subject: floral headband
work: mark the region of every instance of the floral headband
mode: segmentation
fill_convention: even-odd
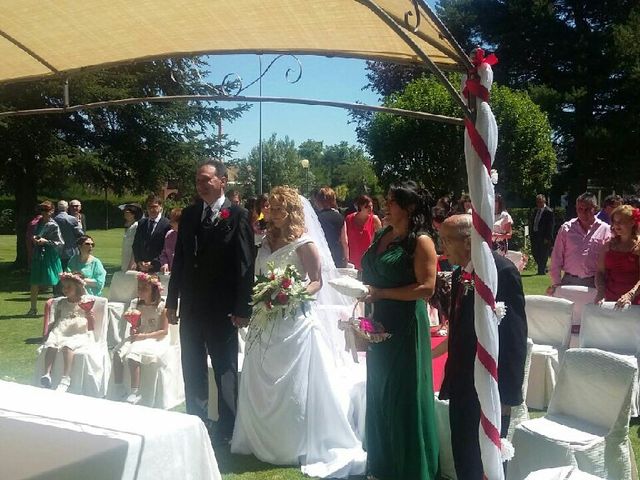
[[[59,279],[60,281],[65,280],[69,280],[74,281],[78,283],[84,287],[86,283],[83,277],[75,273],[69,272],[63,272],[59,274]]]
[[[139,272],[137,275],[137,280],[146,282],[157,288],[159,292],[163,292],[163,288],[161,282],[157,276],[148,274],[148,273],[143,272]]]

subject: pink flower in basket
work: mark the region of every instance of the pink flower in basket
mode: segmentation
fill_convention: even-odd
[[[376,324],[370,319],[366,317],[359,317],[359,327],[361,331],[372,334],[375,333],[382,333],[380,328],[376,326]]]

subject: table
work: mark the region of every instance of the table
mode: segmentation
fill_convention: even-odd
[[[434,392],[438,392],[440,390],[444,376],[445,365],[447,360],[448,354],[446,353],[439,357],[432,359],[432,364],[433,386]],[[449,337],[443,336],[431,336],[431,348],[433,349],[444,341]]]
[[[163,478],[222,480],[206,429],[198,417],[54,391],[8,382],[0,381],[0,462],[3,480],[28,478],[53,480],[74,478],[155,480]]]

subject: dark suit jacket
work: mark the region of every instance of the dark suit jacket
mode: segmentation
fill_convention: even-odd
[[[554,215],[552,210],[547,205],[543,210],[538,226],[538,232],[534,232],[533,228],[534,228],[535,217],[537,212],[537,208],[532,210],[529,220],[529,232],[532,239],[548,240],[551,243],[554,231]]]
[[[216,319],[220,322],[221,332],[233,329],[231,322],[227,320],[227,315],[232,314],[236,316],[248,318],[251,313],[251,297],[254,279],[254,236],[247,210],[239,206],[233,205],[226,199],[221,210],[228,210],[230,216],[225,219],[220,218],[211,228],[203,228],[201,220],[203,209],[203,202],[199,201],[183,210],[178,232],[166,304],[167,308],[176,308],[180,296],[180,314],[181,318]]]
[[[168,219],[164,217],[160,218],[154,230],[152,235],[149,235],[149,218],[145,217],[138,222],[138,225],[132,246],[135,260],[136,262],[149,261],[152,263],[152,269],[155,273],[160,270],[160,263],[159,258],[163,249],[166,234],[170,229],[170,224]]]
[[[514,406],[522,403],[522,388],[527,345],[527,322],[524,308],[525,302],[519,271],[511,261],[493,252],[497,269],[498,279],[497,301],[503,301],[507,307],[506,314],[499,326],[498,384],[502,404]],[[462,297],[459,318],[454,316],[458,295],[463,295],[464,289],[460,282],[461,268],[458,268],[452,278],[452,307],[450,319],[448,357],[445,369],[445,374],[439,398],[445,399],[454,397],[461,399],[478,397],[474,386],[474,363],[477,339],[474,324],[474,292],[470,291]]]

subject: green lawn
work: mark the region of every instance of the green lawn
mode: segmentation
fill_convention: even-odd
[[[0,379],[29,384],[32,378],[34,361],[42,330],[42,318],[29,318],[24,315],[29,308],[28,280],[26,272],[14,271],[10,266],[15,257],[15,236],[0,235]],[[297,468],[279,468],[261,462],[252,457],[232,455],[225,449],[218,449],[216,454],[224,480],[292,480],[305,478]],[[122,230],[114,230],[90,232],[96,243],[95,255],[102,260],[108,272],[107,285],[113,272],[119,268]],[[525,294],[543,294],[549,283],[547,276],[537,276],[530,272],[525,272],[522,276]],[[640,441],[637,421],[633,423],[630,434],[636,457],[636,462],[640,462]],[[49,296],[48,292],[40,296],[38,308],[42,312],[44,303]],[[106,288],[105,295],[109,294]]]

